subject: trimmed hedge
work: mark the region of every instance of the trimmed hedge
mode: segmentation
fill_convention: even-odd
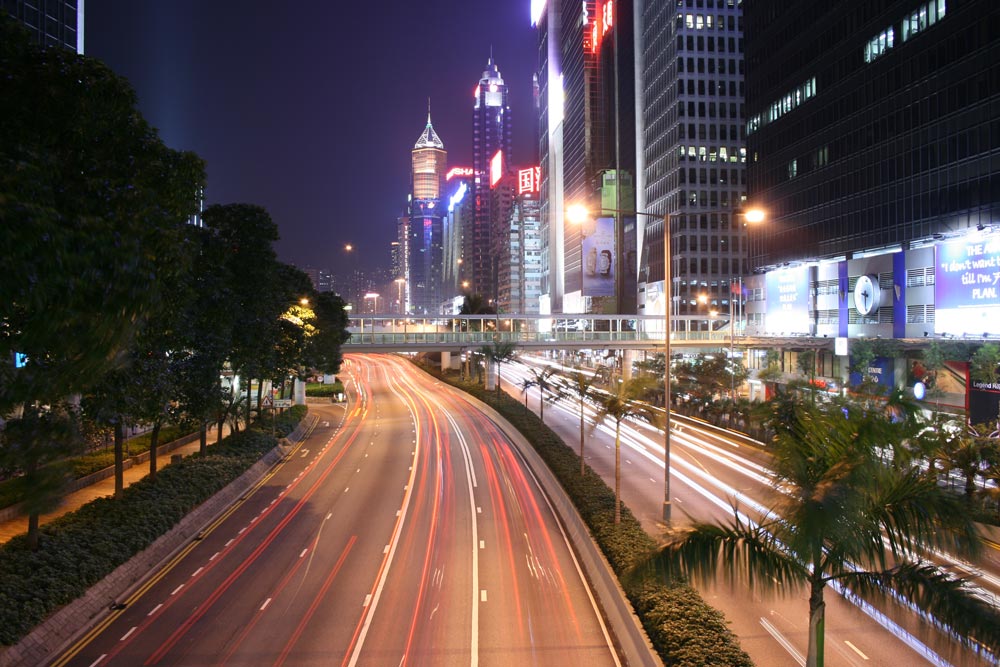
[[[532,412],[526,411],[522,403],[505,393],[484,390],[482,386],[460,382],[452,376],[443,375],[434,366],[421,366],[429,373],[471,394],[496,410],[530,441],[566,491],[617,575],[658,654],[666,666],[721,667],[753,667],[753,662],[740,647],[738,639],[729,628],[723,614],[706,603],[697,591],[681,580],[665,582],[650,575],[635,574],[631,569],[649,555],[657,545],[626,506],[622,507],[620,524],[614,525],[614,491],[587,465],[585,476],[581,477],[579,455]]]
[[[231,435],[209,449],[205,455],[195,454],[163,468],[154,480],[146,478],[127,487],[121,500],[100,498],[42,527],[37,551],[29,550],[25,535],[16,537],[0,547],[0,644],[13,645],[56,609],[84,594],[86,590],[166,533],[192,510],[236,479],[277,444],[268,430],[250,429]],[[306,412],[306,406],[296,406],[278,417],[278,432],[287,436]]]
[[[332,397],[339,393],[344,393],[344,387],[342,383],[338,381],[330,384],[316,383],[308,383],[306,389],[306,397]]]

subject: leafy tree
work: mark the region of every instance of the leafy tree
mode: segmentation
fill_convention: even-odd
[[[234,316],[228,360],[233,371],[247,382],[247,422],[250,418],[251,403],[249,393],[251,379],[269,377],[269,371],[274,365],[274,341],[279,337],[279,319],[291,301],[287,296],[273,245],[279,238],[277,227],[266,210],[259,206],[247,204],[210,205],[202,215],[206,227],[213,231],[227,251],[223,256],[227,283]]]
[[[975,381],[995,385],[1000,384],[1000,345],[993,343],[986,343],[977,349],[970,359],[970,376]]]
[[[565,396],[571,396],[578,401],[580,424],[580,470],[581,478],[585,473],[584,445],[585,441],[584,431],[585,419],[585,402],[593,398],[592,388],[598,374],[588,374],[576,369],[566,378],[561,378],[557,386],[557,393],[560,397]]]
[[[5,270],[0,286],[0,321],[5,329],[0,343],[0,414],[31,401],[51,402],[85,390],[109,369],[117,366],[137,327],[164,296],[165,276],[182,269],[178,239],[187,218],[197,210],[197,196],[204,182],[204,166],[195,155],[169,150],[138,112],[135,95],[127,82],[98,61],[63,50],[35,48],[14,20],[0,16],[0,189],[4,232],[0,240],[0,264]],[[27,355],[27,365],[15,370],[8,362],[15,352]]]
[[[734,508],[734,519],[728,524],[697,524],[685,533],[678,533],[650,560],[654,566],[672,575],[682,572],[706,581],[721,571],[726,577],[768,590],[794,591],[792,584],[803,582],[809,587],[809,639],[807,666],[823,665],[824,592],[827,585],[835,582],[859,594],[887,596],[895,591],[910,599],[966,637],[995,648],[1000,646],[1000,615],[994,607],[969,594],[962,582],[921,558],[935,548],[947,548],[962,554],[973,554],[981,547],[975,525],[962,504],[914,466],[885,464],[876,446],[910,435],[908,424],[888,420],[880,413],[857,408],[845,415],[839,406],[818,406],[796,403],[789,418],[779,428],[774,444],[775,487],[782,490],[778,502],[757,524]]]
[[[59,403],[47,408],[41,408],[33,404],[26,406],[0,429],[0,467],[19,473],[24,477],[27,494],[23,502],[23,510],[29,517],[27,539],[31,550],[37,549],[39,544],[39,519],[41,514],[54,510],[58,506],[66,480],[70,472],[66,458],[80,451],[82,443],[79,425],[79,417],[75,408],[65,403]]]
[[[85,415],[100,425],[112,429],[114,448],[114,479],[115,485],[114,498],[121,499],[124,489],[124,454],[125,428],[135,425],[133,402],[133,375],[128,367],[122,367],[106,373],[96,387],[83,398],[83,410]]]
[[[489,315],[496,314],[496,310],[487,302],[481,294],[475,293],[465,294],[459,313],[461,315]],[[479,321],[479,330],[483,331],[483,322]]]
[[[349,340],[351,334],[348,330],[348,319],[341,296],[331,292],[322,292],[315,296],[313,308],[317,333],[309,339],[306,354],[307,364],[326,374],[338,374],[343,360],[341,346]]]
[[[817,354],[815,350],[801,350],[797,356],[797,367],[800,373],[808,378],[808,385],[812,402],[815,403],[816,399],[816,389],[815,384],[816,370]]]
[[[620,437],[621,423],[628,418],[641,418],[654,424],[658,419],[658,413],[644,400],[652,388],[652,384],[648,378],[639,377],[628,381],[613,382],[609,392],[603,392],[596,396],[598,411],[594,419],[595,427],[607,419],[613,420],[615,424],[615,500],[614,523],[619,525],[621,514],[620,490],[621,482]]]
[[[957,469],[965,481],[964,492],[966,502],[971,506],[975,492],[975,477],[982,475],[990,466],[1000,462],[1000,442],[996,438],[982,437],[978,435],[978,430],[973,427],[964,432],[960,431],[953,437],[939,439],[940,446],[934,451],[933,459],[940,463],[945,474]]]
[[[222,239],[212,229],[191,227],[189,233],[194,242],[192,254],[196,259],[185,284],[192,297],[186,300],[179,329],[186,355],[178,361],[178,375],[181,408],[188,416],[199,424],[201,453],[205,452],[207,445],[207,424],[214,420],[222,397],[220,381],[231,348],[232,332],[236,324],[236,311],[239,306],[235,299],[231,298],[232,288],[229,271],[225,261],[228,248]]]

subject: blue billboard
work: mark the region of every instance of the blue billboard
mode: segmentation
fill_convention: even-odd
[[[935,248],[935,332],[957,335],[969,334],[979,336],[986,334],[1000,334],[1000,235],[984,235],[938,244]]]
[[[766,274],[766,332],[772,335],[810,334],[809,305],[809,275],[807,266],[771,271]]]

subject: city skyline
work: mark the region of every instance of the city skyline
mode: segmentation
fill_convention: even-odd
[[[317,5],[307,21],[288,13],[265,14],[252,4],[238,14],[189,0],[153,5],[113,0],[88,6],[86,55],[102,60],[135,87],[142,112],[171,148],[196,151],[208,164],[207,203],[253,202],[268,209],[280,229],[278,252],[283,262],[336,270],[344,264],[343,244],[350,241],[358,250],[358,269],[389,268],[390,247],[410,189],[411,164],[402,146],[412,146],[414,129],[424,121],[429,96],[436,129],[458,165],[472,163],[472,124],[469,109],[482,65],[491,55],[503,65],[516,115],[525,121],[514,126],[513,153],[518,164],[536,161],[536,127],[532,121],[532,78],[536,65],[536,45],[527,2],[502,11],[458,1],[437,0],[416,5],[400,2],[378,7]],[[447,18],[449,39],[415,39],[414,26],[423,24],[429,15]]]

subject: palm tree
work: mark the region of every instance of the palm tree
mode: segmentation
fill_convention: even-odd
[[[532,375],[534,386],[538,386],[540,391],[540,419],[544,424],[544,410],[545,394],[547,390],[552,390],[554,387],[550,379],[557,371],[551,367],[547,367],[541,370],[534,368],[529,369]],[[557,398],[557,395],[552,398]]]
[[[496,390],[499,395],[501,390],[500,365],[514,358],[517,350],[517,344],[509,341],[499,341],[499,340],[489,345],[485,345],[480,348],[480,352],[488,361],[497,364],[497,383]]]
[[[636,417],[652,422],[658,421],[658,413],[644,399],[653,387],[653,383],[649,378],[639,377],[628,381],[612,381],[610,391],[597,394],[598,411],[594,419],[594,428],[608,418],[615,420],[615,500],[614,523],[620,524],[620,497],[621,475],[620,450],[620,433],[621,423],[627,418]]]
[[[584,430],[585,418],[585,401],[592,398],[592,388],[598,376],[596,373],[590,374],[577,370],[570,374],[569,379],[561,379],[557,387],[557,395],[561,397],[572,395],[578,400],[580,423],[580,473],[582,478],[585,473],[584,444],[585,440]]]
[[[521,382],[522,393],[524,396],[524,402],[526,413],[528,410],[528,392],[531,387],[535,385],[535,381],[529,377],[525,377]]]
[[[874,445],[907,436],[902,425],[870,411],[854,410],[845,415],[838,406],[823,408],[798,402],[787,422],[774,424],[774,486],[781,491],[778,503],[757,524],[734,509],[734,519],[728,524],[697,524],[683,534],[675,534],[651,559],[651,565],[671,574],[684,573],[707,581],[721,570],[729,579],[772,590],[793,591],[789,584],[804,582],[809,586],[809,638],[807,667],[823,666],[824,590],[832,582],[860,594],[888,595],[892,589],[915,601],[971,643],[974,639],[994,649],[1000,646],[1000,612],[965,590],[964,582],[919,558],[937,546],[968,555],[976,552],[981,544],[974,524],[962,503],[915,466],[884,462]]]

